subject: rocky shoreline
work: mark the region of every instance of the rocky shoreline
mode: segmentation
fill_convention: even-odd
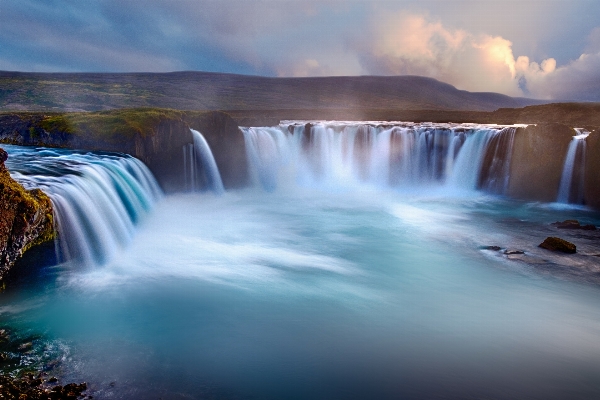
[[[94,396],[84,394],[88,389],[86,383],[72,383],[61,385],[59,381],[52,373],[53,369],[59,364],[56,360],[47,360],[42,357],[33,357],[36,361],[32,361],[32,354],[39,350],[40,344],[40,338],[35,336],[28,336],[22,337],[15,331],[8,328],[0,329],[0,399],[19,400],[72,400],[86,398],[90,399]]]

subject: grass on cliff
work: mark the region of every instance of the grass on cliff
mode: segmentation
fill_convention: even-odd
[[[75,135],[87,135],[108,140],[128,140],[139,134],[144,137],[163,120],[177,120],[182,118],[183,112],[169,109],[147,108],[139,108],[137,109],[125,109],[95,112],[70,113],[65,115],[73,126]]]

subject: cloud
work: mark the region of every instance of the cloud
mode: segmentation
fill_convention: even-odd
[[[431,77],[465,90],[497,92],[513,96],[525,96],[546,99],[565,99],[600,100],[600,52],[582,54],[578,59],[558,67],[556,59],[549,57],[538,63],[527,56],[514,57],[512,42],[500,36],[471,33],[463,29],[448,29],[440,21],[432,21],[425,15],[400,12],[392,15],[380,16],[374,19],[369,34],[354,45],[362,66],[369,74],[388,75],[418,75]],[[600,30],[595,29],[590,36],[588,51],[600,47]]]
[[[377,20],[371,35],[366,43],[360,43],[357,48],[363,64],[369,73],[388,75],[422,75],[435,78],[454,85],[462,89],[473,91],[491,91],[514,95],[523,94],[516,79],[516,64],[512,51],[512,43],[502,37],[485,35],[474,35],[462,29],[451,30],[446,28],[439,22],[431,22],[425,16],[400,13]]]
[[[538,2],[513,2],[510,7],[500,1],[426,1],[406,0],[402,2],[314,0],[301,1],[289,0],[270,1],[150,0],[100,0],[92,2],[73,2],[69,0],[1,0],[0,5],[0,68],[29,71],[147,71],[200,70],[272,76],[379,75],[419,75],[432,77],[469,91],[493,91],[515,96],[526,96],[550,99],[583,99],[600,101],[600,27],[591,30],[598,22],[581,13],[591,3],[573,2],[577,18],[558,2],[540,8]],[[585,29],[577,43],[570,32]],[[539,43],[560,43],[552,47],[540,48]],[[585,50],[574,54],[575,46]],[[556,38],[558,32],[567,39]]]

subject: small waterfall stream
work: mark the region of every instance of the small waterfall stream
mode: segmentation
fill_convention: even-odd
[[[579,128],[575,128],[578,134],[572,138],[568,148],[564,164],[559,188],[557,198],[557,202],[561,203],[584,204],[584,178],[586,150],[586,142],[589,132]]]
[[[204,186],[216,193],[220,194],[224,192],[224,186],[215,160],[211,150],[203,135],[198,130],[190,129],[193,139],[193,144],[188,144],[183,146],[184,173],[184,177],[186,185],[186,190],[194,192],[200,190]]]

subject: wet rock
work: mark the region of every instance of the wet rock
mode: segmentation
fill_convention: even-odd
[[[64,399],[79,399],[85,396],[84,392],[87,390],[87,383],[78,384],[72,383],[64,386],[58,385],[51,388],[39,377],[34,377],[33,374],[26,374],[25,376],[19,377],[0,375],[0,398],[5,399],[31,400]]]
[[[540,247],[549,250],[553,251],[557,251],[567,253],[576,253],[576,245],[563,239],[556,237],[548,237],[538,246]]]
[[[489,245],[491,246],[485,246],[481,249],[487,250],[494,251],[500,251],[501,249],[501,247],[493,245]]]
[[[26,190],[11,177],[3,162],[0,162],[0,280],[15,262],[25,251],[34,246],[54,239],[52,205],[50,199],[40,189]],[[0,153],[0,159],[6,160],[7,154],[3,149]]]
[[[523,254],[526,253],[522,250],[514,249],[506,249],[504,252],[505,255],[514,255]]]
[[[591,230],[595,230],[597,229],[595,225],[580,225],[579,221],[577,220],[566,220],[561,222],[559,221],[552,223],[551,225],[556,227],[559,229],[574,229]]]

